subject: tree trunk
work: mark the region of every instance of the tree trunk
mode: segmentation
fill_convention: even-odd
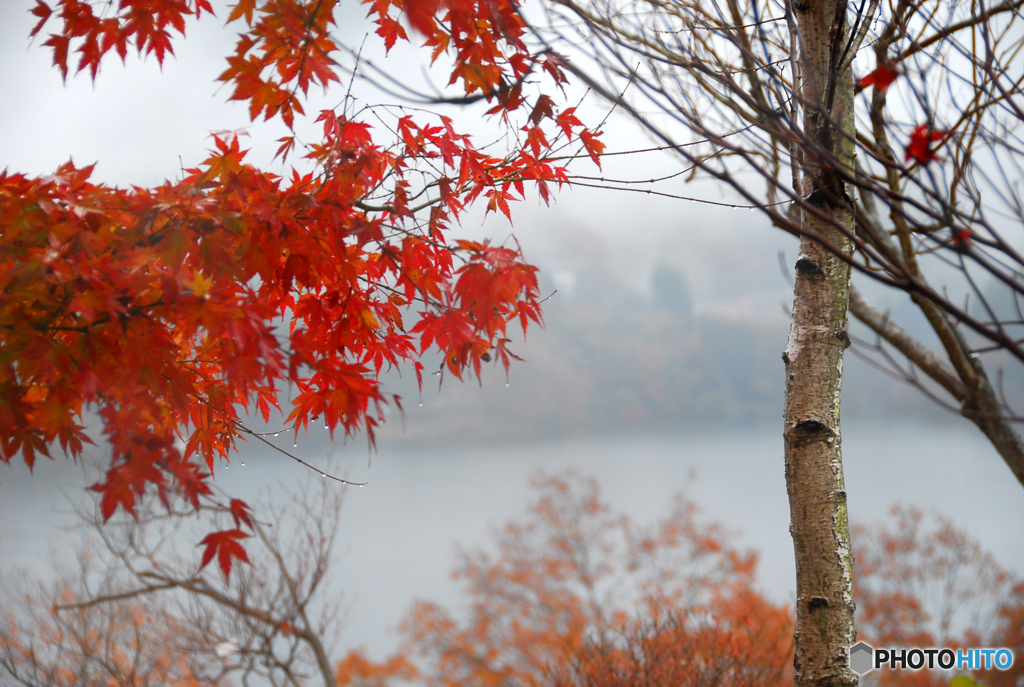
[[[849,650],[855,639],[852,564],[841,451],[840,398],[843,358],[848,343],[847,320],[851,272],[848,264],[805,237],[797,260],[793,311],[789,341],[783,357],[786,368],[785,426],[784,431],[786,472],[796,564],[797,592],[795,655],[795,687],[856,686],[858,677],[849,669]],[[846,185],[834,175],[836,169],[854,170],[853,80],[849,69],[836,76],[848,34],[845,23],[846,3],[838,0],[794,0],[793,7],[800,35],[805,131],[811,149],[817,148],[817,155],[806,155],[802,172],[804,197],[814,209],[832,219],[824,220],[809,209],[802,212],[802,226],[845,251],[852,252],[852,244],[835,225],[852,230],[854,218]]]

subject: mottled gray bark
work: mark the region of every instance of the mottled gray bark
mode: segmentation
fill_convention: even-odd
[[[786,369],[785,427],[785,458],[797,576],[795,686],[856,686],[857,677],[848,666],[849,649],[855,640],[851,553],[841,450],[840,397],[844,351],[848,345],[847,322],[851,272],[849,265],[809,238],[802,239],[796,267],[794,302],[789,342],[783,357]],[[849,68],[836,75],[846,41],[845,3],[834,0],[794,0],[793,7],[800,35],[805,131],[814,154],[804,155],[803,192],[812,208],[801,212],[802,228],[849,254],[853,246],[838,226],[852,232],[854,220],[847,188],[835,172],[841,168],[851,177],[854,164],[853,80]]]

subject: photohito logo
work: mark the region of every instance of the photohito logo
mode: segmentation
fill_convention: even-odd
[[[859,675],[881,668],[918,670],[923,668],[948,670],[952,669],[961,670],[996,669],[1007,670],[1012,666],[1014,659],[1013,652],[1006,648],[951,649],[947,648],[874,648],[863,641],[851,647],[849,658],[850,668]]]

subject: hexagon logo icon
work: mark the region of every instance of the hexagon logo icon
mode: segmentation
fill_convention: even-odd
[[[873,648],[864,642],[859,642],[851,648],[849,656],[849,664],[851,669],[860,676],[872,670],[873,658]]]

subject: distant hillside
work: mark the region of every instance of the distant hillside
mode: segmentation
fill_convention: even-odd
[[[782,417],[783,369],[781,353],[787,343],[788,325],[780,306],[778,317],[749,321],[722,318],[709,311],[695,316],[684,274],[661,265],[654,272],[650,295],[638,295],[602,274],[544,275],[547,293],[560,281],[561,290],[545,304],[546,328],[531,330],[528,340],[511,347],[525,361],[513,363],[507,384],[501,367],[486,368],[482,383],[445,376],[439,393],[440,376],[425,376],[422,405],[412,376],[387,378],[387,388],[404,396],[405,424],[393,416],[380,433],[390,442],[464,439],[476,441],[506,437],[529,438],[652,428],[660,430],[732,427],[777,422]],[[849,354],[847,358],[843,407],[845,418],[907,419],[948,421],[948,415],[911,388],[893,381]]]

